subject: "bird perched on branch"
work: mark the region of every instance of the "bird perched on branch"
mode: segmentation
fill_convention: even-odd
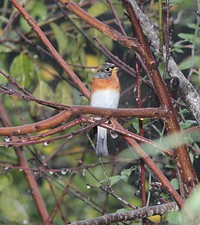
[[[91,106],[105,108],[117,108],[120,96],[120,85],[119,80],[117,76],[118,68],[114,64],[110,63],[107,62],[98,67],[97,72],[94,76],[94,77],[92,81],[91,102],[90,100]],[[102,156],[107,156],[108,154],[107,139],[107,129],[99,126],[97,128],[97,137],[96,154],[99,156],[104,155]]]

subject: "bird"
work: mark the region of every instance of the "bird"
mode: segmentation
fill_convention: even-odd
[[[97,67],[97,71],[92,80],[91,89],[91,94],[90,105],[94,107],[109,108],[117,108],[118,106],[120,95],[120,83],[118,77],[117,78],[118,67],[116,66],[112,63],[107,62]],[[95,150],[97,156],[105,156],[105,158],[108,154],[107,139],[107,129],[99,126],[97,126],[97,142]],[[98,117],[99,120],[102,117]]]

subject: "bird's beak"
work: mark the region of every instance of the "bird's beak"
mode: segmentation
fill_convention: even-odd
[[[116,73],[117,72],[119,71],[119,68],[115,66],[113,69]]]

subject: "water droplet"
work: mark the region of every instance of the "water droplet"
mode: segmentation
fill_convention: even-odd
[[[145,119],[143,118],[138,118],[142,121]]]
[[[53,175],[55,173],[53,171],[49,171],[49,174]]]
[[[34,57],[34,59],[37,59],[38,57],[39,56],[35,54]]]
[[[43,143],[45,147],[49,145],[49,143],[47,142],[45,142]]]
[[[21,133],[20,129],[18,129],[17,132],[19,135]]]
[[[43,154],[41,157],[42,160],[45,160],[46,158],[45,154],[44,156]]]
[[[4,147],[9,148],[13,146],[12,144],[8,144]]]
[[[83,168],[82,175],[85,176],[86,172],[85,168],[84,170]]]
[[[73,135],[71,134],[66,138],[70,139],[73,138]]]
[[[113,139],[115,139],[119,136],[118,135],[115,131],[111,130],[110,129],[110,134]]]
[[[134,99],[137,101],[138,101],[138,98]]]
[[[22,172],[23,171],[20,167],[19,171]]]
[[[9,170],[9,167],[7,165],[4,169],[5,171]]]
[[[9,142],[10,141],[10,137],[8,136],[5,137],[5,142]]]
[[[88,189],[92,188],[91,187],[88,183],[86,187],[88,188],[86,189]]]
[[[23,223],[24,225],[28,224],[28,220],[26,218],[24,221],[23,219]]]
[[[64,168],[62,168],[61,173],[63,175],[65,175],[67,173],[68,169]]]

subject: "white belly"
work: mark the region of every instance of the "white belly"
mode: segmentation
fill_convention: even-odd
[[[91,106],[97,107],[108,108],[117,108],[118,106],[119,98],[120,96],[118,92],[112,89],[113,90],[106,89],[108,90],[104,90],[96,91],[96,92],[92,94],[91,99]]]

